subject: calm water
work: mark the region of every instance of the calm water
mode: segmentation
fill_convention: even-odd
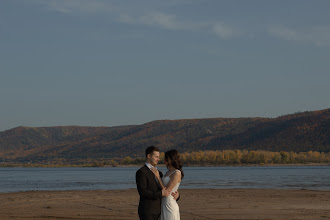
[[[321,189],[330,190],[330,166],[282,166],[278,167],[190,167],[184,168],[185,176],[181,184],[180,188],[185,189],[203,188],[226,189],[244,188],[265,189]],[[12,192],[38,190],[88,190],[101,189],[105,190],[114,189],[123,189],[136,188],[135,181],[135,173],[138,168],[114,168],[109,168],[0,168],[0,192]],[[159,168],[164,172],[166,168]]]

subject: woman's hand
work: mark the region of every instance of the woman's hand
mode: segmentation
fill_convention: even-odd
[[[151,167],[151,170],[157,178],[157,179],[161,179],[160,178],[159,172],[157,168],[153,167],[152,169]]]
[[[163,193],[162,192],[163,196],[167,196],[169,195],[171,191],[166,189],[160,176],[159,172],[157,168],[153,167],[152,169],[151,167],[151,170],[154,174],[156,178],[157,179],[159,184],[161,188],[161,190],[162,188],[164,192]],[[165,192],[166,190],[166,194]]]

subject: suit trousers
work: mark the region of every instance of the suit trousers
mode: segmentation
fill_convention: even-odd
[[[158,220],[160,216],[160,214],[156,215],[157,214],[140,214],[139,216],[140,220]]]

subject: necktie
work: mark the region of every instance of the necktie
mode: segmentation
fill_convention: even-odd
[[[160,187],[159,181],[158,180],[156,176],[155,177],[158,187]],[[158,170],[155,166],[154,169]]]

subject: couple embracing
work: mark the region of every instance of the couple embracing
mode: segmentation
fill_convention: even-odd
[[[180,220],[180,215],[179,208],[177,201],[181,197],[177,191],[184,175],[182,171],[182,164],[180,160],[180,156],[177,150],[172,150],[165,152],[164,162],[168,169],[167,173],[164,175],[155,167],[158,163],[160,159],[160,154],[159,149],[153,146],[147,148],[145,153],[146,157],[146,164],[136,172],[136,181],[137,187],[140,197],[138,212],[140,220]]]

